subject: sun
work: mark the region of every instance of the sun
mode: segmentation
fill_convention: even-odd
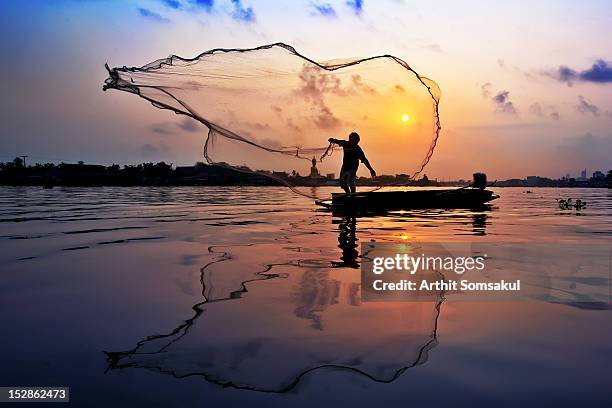
[[[404,123],[408,122],[410,118],[407,114],[403,114],[401,117],[402,122],[404,122]]]

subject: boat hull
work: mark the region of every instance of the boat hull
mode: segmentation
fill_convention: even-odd
[[[332,194],[332,200],[316,201],[318,205],[337,211],[345,211],[374,212],[428,208],[476,208],[499,197],[491,191],[485,189],[469,188],[439,190],[441,189],[397,191],[383,191],[359,193],[348,195],[343,193],[339,194]]]

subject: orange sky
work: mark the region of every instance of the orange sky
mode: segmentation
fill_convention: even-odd
[[[14,62],[5,66],[7,81],[2,109],[3,133],[0,139],[1,161],[23,154],[31,155],[31,161],[126,163],[163,160],[177,164],[191,164],[201,159],[205,131],[167,112],[161,112],[133,95],[117,92],[101,93],[101,83],[106,75],[102,64],[139,66],[171,54],[193,56],[215,47],[250,47],[278,41],[290,43],[303,54],[320,61],[338,58],[354,58],[389,53],[406,60],[416,71],[438,82],[442,92],[440,110],[443,129],[434,157],[425,172],[430,176],[444,179],[469,178],[474,170],[486,171],[491,179],[537,175],[557,177],[570,173],[575,176],[582,169],[608,171],[610,163],[612,110],[609,43],[612,16],[608,2],[543,1],[526,5],[482,1],[421,3],[389,1],[365,2],[359,11],[341,1],[329,3],[335,13],[323,15],[309,2],[242,1],[242,13],[230,2],[216,1],[207,9],[185,0],[175,9],[160,1],[123,2],[111,8],[99,2],[75,2],[66,0],[51,4],[17,3],[2,6],[3,47]],[[407,173],[394,158],[398,146],[366,145],[374,166]],[[385,140],[363,125],[361,132],[365,140]],[[400,107],[388,116],[402,126],[399,116],[406,108]],[[352,107],[358,114],[376,111],[370,106]],[[559,68],[566,66],[569,74],[561,77]]]

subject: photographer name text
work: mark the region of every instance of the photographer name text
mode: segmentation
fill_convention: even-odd
[[[511,281],[502,280],[493,282],[471,282],[467,280],[445,280],[429,281],[424,279],[419,282],[404,279],[394,282],[387,282],[380,279],[372,281],[372,288],[377,291],[521,291],[521,280]]]

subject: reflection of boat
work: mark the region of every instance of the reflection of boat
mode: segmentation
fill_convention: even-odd
[[[316,201],[316,204],[332,210],[341,212],[362,211],[370,212],[422,208],[476,208],[499,197],[489,190],[469,187],[456,189],[433,189],[398,191],[387,191],[367,192],[352,194],[332,194],[332,199]]]

